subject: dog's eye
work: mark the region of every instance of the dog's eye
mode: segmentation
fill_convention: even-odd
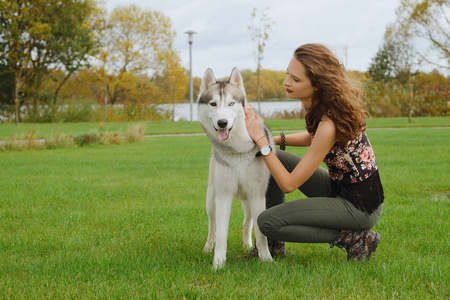
[[[218,105],[217,104],[213,102],[209,104],[214,107]]]
[[[235,102],[231,102],[230,101],[229,106],[234,106]]]

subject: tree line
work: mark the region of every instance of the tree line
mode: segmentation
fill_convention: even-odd
[[[140,8],[134,5],[117,7],[109,14],[98,0],[2,0],[0,4],[0,116],[14,117],[16,121],[48,122],[57,121],[77,121],[77,118],[62,117],[62,110],[68,115],[67,107],[80,110],[79,106],[86,105],[79,114],[91,114],[90,118],[96,120],[130,120],[170,118],[154,109],[156,104],[184,102],[189,100],[188,71],[183,67],[179,54],[173,47],[175,32],[168,17],[157,11]],[[447,103],[449,96],[450,79],[442,74],[449,71],[450,62],[448,33],[449,25],[448,16],[449,0],[403,0],[397,11],[397,21],[387,27],[384,39],[367,72],[349,71],[349,75],[363,84],[369,113],[374,116],[423,116],[444,115],[448,113]],[[285,72],[258,68],[257,72],[250,70],[241,70],[249,99],[282,100],[286,98],[282,84],[286,76]],[[417,37],[429,43],[426,52],[413,48]],[[435,70],[426,73],[420,70],[423,62],[435,64]],[[194,96],[198,93],[201,78],[194,78]],[[120,112],[115,108],[120,103]]]

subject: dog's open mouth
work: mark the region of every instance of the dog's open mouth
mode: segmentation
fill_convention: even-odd
[[[216,130],[218,131],[218,136],[220,140],[227,140],[229,138],[229,134],[232,128],[228,129],[220,129]]]

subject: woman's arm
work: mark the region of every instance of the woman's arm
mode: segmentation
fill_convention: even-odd
[[[289,146],[310,146],[311,144],[311,134],[307,132],[299,132],[301,133],[297,133],[286,135],[285,134],[286,141],[286,145]],[[281,145],[282,141],[281,140],[281,136],[275,136],[274,138],[273,136],[274,143],[277,145]]]
[[[289,193],[295,190],[308,180],[320,165],[326,155],[335,142],[336,136],[336,131],[334,122],[328,118],[324,117],[317,128],[314,139],[310,147],[300,162],[290,174],[279,160],[273,151],[268,155],[263,158],[271,173],[279,186],[285,193]],[[262,135],[260,122],[256,115],[251,108],[246,108],[246,119],[247,129],[252,139],[257,140],[257,144],[259,148],[269,144],[266,138],[258,139]]]
[[[334,123],[329,118],[325,118],[320,123],[318,127],[313,141],[310,147],[300,162],[291,173],[288,172],[276,156],[274,152],[264,157],[265,162],[274,178],[279,186],[285,193],[289,193],[295,190],[308,180],[320,165],[328,152],[335,142],[336,135]],[[257,142],[259,148],[270,143],[264,138]]]

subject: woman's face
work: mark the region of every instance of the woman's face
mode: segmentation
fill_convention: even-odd
[[[300,61],[293,57],[290,62],[287,69],[287,76],[283,84],[285,85],[286,89],[287,96],[291,99],[299,99],[307,105],[311,103],[315,90],[311,83],[311,81],[306,74],[306,70],[304,66]]]

